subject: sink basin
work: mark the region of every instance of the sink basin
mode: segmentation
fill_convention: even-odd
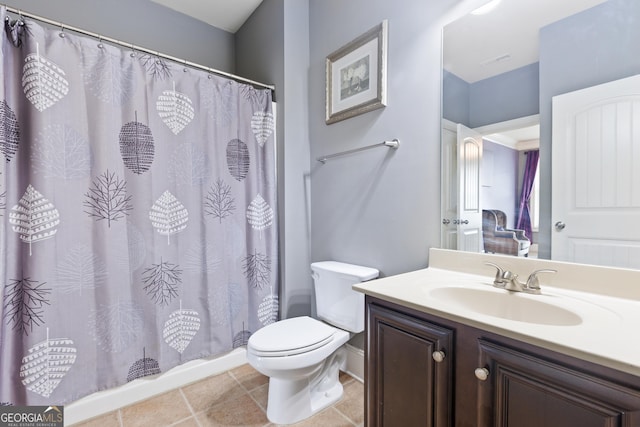
[[[483,289],[460,287],[443,287],[429,290],[429,296],[446,304],[489,316],[522,322],[546,325],[567,326],[582,324],[582,318],[572,311],[551,303],[543,301],[544,298],[552,298],[547,296],[522,294],[493,288]]]

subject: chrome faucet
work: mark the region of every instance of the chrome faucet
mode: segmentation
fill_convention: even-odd
[[[485,262],[485,264],[496,268],[496,275],[492,286],[510,291],[517,292],[524,292],[534,294],[540,294],[541,290],[538,275],[540,273],[554,273],[558,270],[548,269],[542,269],[532,272],[525,283],[520,282],[518,279],[518,275],[508,270],[502,268],[496,264],[489,262]]]

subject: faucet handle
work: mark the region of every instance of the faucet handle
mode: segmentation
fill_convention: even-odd
[[[539,280],[537,275],[540,273],[556,273],[557,271],[558,270],[550,269],[542,269],[534,271],[530,274],[527,280],[526,287],[527,289],[540,292],[540,287]]]
[[[504,279],[505,271],[505,270],[498,265],[494,263],[490,262],[486,262],[483,264],[496,268],[496,273],[494,281],[494,286],[497,286],[504,287],[505,283],[505,277]]]

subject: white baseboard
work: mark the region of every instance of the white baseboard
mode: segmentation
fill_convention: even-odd
[[[351,345],[347,343],[345,346],[347,351],[346,372],[353,377],[364,384],[364,350],[358,348]]]
[[[64,410],[65,426],[85,421],[89,419],[121,408],[171,390],[200,380],[212,375],[216,375],[239,366],[247,362],[245,347],[239,347],[228,353],[218,356],[205,359],[199,359],[187,362],[164,373],[135,380],[119,387],[94,393],[65,406]]]

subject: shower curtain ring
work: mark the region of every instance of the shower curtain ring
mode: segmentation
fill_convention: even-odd
[[[102,42],[102,38],[103,37],[99,36],[99,42],[97,46],[98,46],[98,48],[102,49],[104,46]]]
[[[187,61],[188,60],[184,59],[184,64],[185,66],[183,70],[184,72],[188,72],[187,63]]]
[[[64,25],[62,24],[60,24],[60,31],[59,35],[61,38],[65,38],[64,27]]]
[[[133,44],[131,44],[131,51],[130,55],[132,58],[136,56],[135,49]]]

